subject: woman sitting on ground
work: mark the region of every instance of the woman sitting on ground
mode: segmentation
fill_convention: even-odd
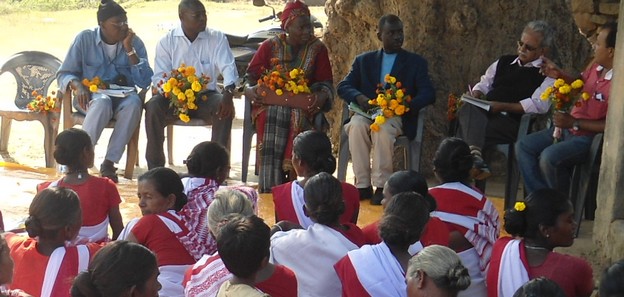
[[[41,183],[38,187],[38,191],[51,187],[65,187],[73,190],[78,194],[83,215],[83,221],[78,237],[78,242],[100,242],[109,241],[108,228],[110,224],[112,231],[112,240],[116,239],[124,228],[119,206],[121,199],[115,183],[108,178],[89,175],[88,168],[93,167],[94,157],[94,148],[90,138],[86,132],[80,129],[70,128],[59,133],[55,140],[54,158],[58,164],[65,165],[67,169],[65,176],[56,181]]]
[[[574,241],[576,226],[572,206],[567,196],[553,189],[542,189],[529,194],[524,202],[517,202],[513,208],[506,211],[504,226],[505,230],[514,237],[504,237],[498,240],[494,246],[492,257],[487,275],[488,297],[501,297],[512,296],[517,289],[532,278],[545,277],[551,279],[563,289],[568,297],[586,297],[591,295],[594,286],[591,266],[583,259],[568,255],[553,252],[554,248],[571,246]]]
[[[435,175],[442,184],[432,188],[428,192],[435,198],[438,208],[431,215],[440,219],[446,223],[449,230],[449,247],[456,252],[470,273],[472,286],[458,295],[475,297],[486,296],[487,292],[485,286],[485,271],[490,260],[492,247],[500,232],[498,211],[483,193],[470,185],[469,180],[469,173],[473,165],[473,159],[469,146],[462,140],[458,138],[447,138],[442,141],[437,150],[433,162]]]
[[[408,251],[409,247],[419,240],[422,232],[429,219],[429,204],[421,195],[414,192],[405,192],[395,195],[387,205],[379,226],[379,233],[383,241],[375,245],[365,245],[359,249],[350,251],[340,260],[334,266],[342,284],[342,296],[364,297],[368,296],[383,297],[395,297],[399,296],[406,297],[406,290],[405,275],[411,255]]]
[[[428,193],[428,187],[426,179],[416,171],[397,171],[391,175],[385,184],[383,192],[384,197],[381,202],[384,208],[392,201],[393,196],[405,192],[415,192],[421,195],[427,202],[427,208],[431,211],[435,211],[437,206],[435,199]],[[445,223],[438,218],[432,216],[427,223],[418,242],[410,246],[409,252],[413,256],[425,246],[435,244],[447,246],[449,241],[448,229]],[[379,232],[379,228],[380,220],[379,220],[368,225],[362,229],[366,237],[366,244],[377,244],[382,242]]]
[[[211,255],[217,251],[216,241],[210,233],[206,224],[207,218],[207,211],[209,206],[215,197],[215,193],[225,181],[229,173],[230,167],[229,155],[227,149],[221,145],[215,142],[206,141],[195,146],[185,161],[189,174],[181,179],[184,186],[184,191],[188,200],[179,212],[189,232],[187,236],[181,240],[191,255],[197,260],[206,255]],[[255,209],[258,197],[256,192],[253,188],[241,186],[231,187],[244,192],[253,204]]]
[[[332,71],[327,49],[321,40],[315,37],[310,18],[310,11],[306,4],[298,0],[288,0],[280,17],[285,33],[279,34],[263,42],[249,64],[247,74],[249,85],[245,91],[246,100],[250,100],[253,104],[252,114],[257,132],[258,152],[257,165],[260,173],[259,188],[261,192],[269,192],[273,186],[278,185],[295,178],[291,162],[292,144],[294,137],[303,131],[312,129],[316,113],[331,110],[334,92]],[[275,67],[279,67],[288,73],[297,68],[303,70],[305,78],[315,98],[306,108],[293,108],[285,106],[263,104],[263,96],[256,83],[266,71],[270,71]]]
[[[463,266],[462,262],[456,253],[452,250],[446,247],[437,245],[433,245],[424,248],[421,252],[411,258],[406,276],[407,282],[407,297],[414,297],[436,296],[445,297],[457,297],[458,293],[469,287],[471,280],[467,268]]]
[[[228,271],[220,257],[219,253],[216,252],[211,255],[204,255],[193,267],[186,271],[183,283],[185,287],[185,296],[190,297],[212,297],[216,295],[221,285],[228,280],[232,278],[232,274]],[[252,216],[255,212],[253,206],[246,195],[237,190],[231,189],[222,189],[215,194],[215,198],[208,209],[208,226],[213,237],[218,234],[224,220],[231,214],[239,214],[245,216]],[[274,265],[270,263],[258,273],[256,280],[256,287],[262,291],[274,297],[294,297],[297,293],[297,283],[294,273],[286,267],[281,265]]]
[[[293,146],[292,163],[297,175],[304,178],[299,181],[293,181],[273,187],[272,191],[275,208],[275,222],[285,220],[297,223],[303,227],[304,229],[313,224],[310,218],[303,213],[304,197],[304,188],[309,178],[321,172],[326,172],[332,175],[336,168],[336,160],[331,151],[331,142],[325,133],[317,131],[310,130],[301,133],[294,139]],[[344,213],[340,216],[340,222],[356,224],[359,212],[359,194],[355,186],[342,182],[342,191],[344,199],[345,209]]]
[[[24,223],[29,237],[22,236],[9,232],[4,235],[9,247],[11,256],[14,261],[14,274],[13,281],[10,285],[9,289],[20,289],[31,295],[44,297],[57,296],[67,296],[71,285],[67,280],[72,279],[80,272],[86,270],[90,259],[101,246],[94,243],[89,243],[85,245],[66,246],[66,242],[75,241],[81,227],[82,217],[79,198],[73,190],[64,188],[53,187],[44,189],[35,195],[29,207],[29,216]]]
[[[305,199],[304,212],[314,223],[306,229],[296,229],[290,230],[292,223],[285,221],[280,222],[272,227],[271,250],[271,256],[270,261],[275,264],[285,265],[294,271],[297,277],[299,296],[340,296],[342,290],[340,281],[333,267],[336,262],[346,255],[348,251],[356,249],[364,244],[364,236],[362,232],[356,225],[349,223],[340,223],[340,217],[344,211],[344,201],[342,197],[342,185],[337,179],[328,173],[322,172],[312,177],[308,180],[304,189],[304,195]]]
[[[135,243],[120,240],[109,244],[96,253],[89,266],[88,270],[80,273],[74,280],[71,289],[71,297],[97,297],[102,296],[111,297],[134,296],[157,296],[161,286],[157,279],[158,275],[158,267],[155,255],[149,250],[143,246]]]
[[[162,286],[159,294],[163,296],[183,296],[182,280],[186,269],[196,262],[180,239],[189,232],[178,212],[187,202],[186,196],[183,192],[183,186],[177,173],[169,168],[159,167],[148,171],[138,178],[138,188],[139,206],[143,215],[140,219],[130,222],[119,238],[142,244],[156,254],[160,273],[158,280]]]

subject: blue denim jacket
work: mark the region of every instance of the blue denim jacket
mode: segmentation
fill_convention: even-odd
[[[98,28],[85,30],[78,34],[70,48],[63,63],[57,73],[57,79],[60,90],[66,90],[70,82],[74,79],[82,80],[84,77],[90,80],[97,76],[105,82],[114,82],[114,79],[120,74],[125,76],[129,86],[137,86],[144,89],[150,85],[153,71],[148,62],[145,46],[141,39],[136,35],[133,40],[133,45],[140,60],[138,64],[134,65],[130,65],[128,57],[120,41],[118,44],[117,54],[111,62],[105,53],[99,27]]]

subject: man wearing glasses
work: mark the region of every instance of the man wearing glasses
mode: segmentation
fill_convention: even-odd
[[[200,118],[212,123],[212,141],[227,147],[231,132],[232,121],[234,116],[233,93],[238,78],[238,74],[234,58],[228,42],[225,36],[222,32],[206,27],[207,17],[204,5],[198,0],[182,0],[177,8],[181,25],[167,33],[157,44],[155,62],[155,72],[152,78],[155,93],[145,107],[146,113],[145,123],[147,138],[146,157],[149,169],[165,166],[165,158],[163,148],[165,126],[176,119],[173,108],[169,106],[169,101],[163,96],[164,92],[160,86],[164,80],[163,75],[168,75],[183,64],[195,67],[197,75],[204,74],[211,78],[202,96],[207,100],[199,99],[195,102],[199,109],[189,111],[190,118]],[[223,78],[224,92],[217,92],[217,79],[220,74]]]
[[[57,78],[60,89],[65,92],[70,88],[74,95],[73,104],[76,109],[86,115],[82,127],[88,133],[94,146],[111,118],[116,120],[114,129],[110,138],[104,162],[100,165],[100,173],[102,177],[108,177],[116,183],[118,179],[114,165],[119,161],[129,140],[140,122],[142,107],[142,102],[138,94],[133,91],[120,96],[103,94],[100,90],[107,88],[103,86],[93,92],[81,81],[86,80],[93,81],[96,76],[106,85],[114,84],[133,88],[138,87],[145,88],[150,85],[153,72],[149,64],[145,47],[141,40],[128,26],[126,11],[118,4],[111,0],[102,0],[97,12],[98,27],[80,32],[70,47],[66,57],[57,74]]]
[[[498,144],[511,144],[515,142],[522,113],[546,113],[549,109],[549,102],[540,99],[540,95],[546,88],[554,83],[554,79],[544,76],[540,71],[543,62],[542,57],[552,55],[555,51],[554,46],[555,30],[545,21],[537,20],[531,22],[526,25],[519,40],[516,55],[504,55],[489,66],[479,83],[469,90],[471,96],[491,101],[489,111],[468,103],[464,103],[458,112],[459,124],[458,136],[462,138],[470,145],[475,161],[472,177],[478,180],[485,179],[491,175],[488,167],[481,157],[481,149],[489,148]]]

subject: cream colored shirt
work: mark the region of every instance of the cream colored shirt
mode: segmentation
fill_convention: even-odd
[[[217,297],[270,297],[270,295],[263,293],[255,288],[248,285],[242,284],[233,284],[228,280],[222,284],[218,292]]]

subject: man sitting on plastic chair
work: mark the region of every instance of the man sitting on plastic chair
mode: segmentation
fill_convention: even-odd
[[[499,144],[512,144],[516,141],[521,117],[523,113],[546,113],[549,109],[549,103],[540,99],[540,96],[545,89],[553,84],[554,80],[546,77],[540,73],[540,67],[543,63],[542,56],[547,56],[554,50],[554,28],[544,21],[539,20],[530,22],[526,25],[518,42],[517,55],[505,55],[489,66],[479,82],[469,91],[472,96],[477,98],[486,97],[489,102],[489,111],[465,102],[458,112],[459,130],[457,135],[470,145],[475,161],[475,166],[471,173],[472,177],[477,180],[483,180],[491,175],[489,168],[482,157],[481,150],[489,148]]]
[[[421,56],[402,49],[404,39],[403,24],[397,15],[386,15],[380,18],[377,34],[378,39],[383,43],[383,49],[365,53],[358,56],[353,63],[350,72],[338,86],[338,95],[348,103],[355,104],[365,111],[370,109],[369,100],[377,97],[376,89],[380,83],[384,89],[388,87],[385,76],[389,75],[396,79],[395,85],[401,82],[400,90],[405,93],[405,98],[411,97],[406,106],[410,109],[402,116],[389,117],[381,124],[360,114],[354,114],[345,126],[348,137],[349,145],[356,181],[356,186],[360,193],[360,199],[366,199],[371,198],[371,204],[379,205],[383,197],[383,186],[393,171],[393,164],[392,157],[394,150],[394,142],[397,136],[404,134],[410,139],[414,139],[416,132],[418,110],[434,102],[434,90],[428,72],[427,61]],[[396,105],[398,102],[387,102],[388,105]],[[403,113],[395,110],[395,114],[399,115]],[[371,169],[371,148],[373,152]],[[372,186],[376,187],[374,195]]]
[[[126,146],[140,122],[142,109],[142,100],[136,92],[135,85],[145,89],[150,85],[153,72],[148,62],[144,44],[129,27],[125,10],[114,1],[103,0],[97,11],[98,27],[92,30],[85,30],[78,34],[57,74],[60,90],[65,91],[70,87],[74,94],[74,108],[86,114],[82,127],[89,135],[95,146],[102,132],[112,118],[116,123],[109,142],[105,159],[100,168],[101,177],[107,177],[117,183],[118,179],[114,163],[119,162]],[[108,90],[101,84],[114,84],[127,87],[128,92],[113,94],[113,90]],[[85,84],[82,80],[88,80],[92,85]],[[103,83],[98,85],[96,77]]]
[[[553,116],[554,126],[529,135],[516,144],[517,160],[528,193],[544,188],[553,188],[568,194],[570,186],[570,179],[573,167],[587,159],[594,135],[604,131],[611,85],[617,30],[617,23],[608,23],[601,28],[594,46],[594,62],[581,74],[584,84],[583,91],[591,96],[588,100],[572,108],[571,113],[555,112]],[[571,82],[577,77],[565,73],[553,63],[549,61],[542,70],[550,76],[562,78],[567,82]],[[561,129],[561,138],[555,143],[553,133],[556,128]]]

